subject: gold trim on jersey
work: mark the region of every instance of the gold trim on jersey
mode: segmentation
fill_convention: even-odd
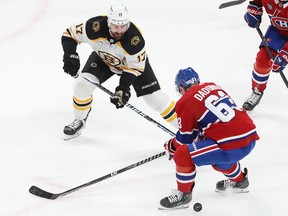
[[[142,73],[135,69],[130,68],[124,65],[120,68],[124,69],[122,70],[128,73],[130,73],[137,76],[140,76]],[[144,71],[144,68],[140,69]]]
[[[101,41],[105,41],[109,42],[107,38],[101,37],[99,37],[99,38],[91,40],[91,41],[97,43],[95,42]]]
[[[79,44],[82,42],[78,40],[77,40],[73,32],[72,26],[70,26],[69,29],[68,36],[69,34],[71,38],[72,38]],[[66,30],[66,32],[67,32],[67,31]],[[65,33],[65,32],[64,31],[64,33]],[[65,34],[65,36],[66,36],[66,35]]]
[[[62,33],[64,34],[63,35],[67,37],[72,38],[70,33],[66,31]]]

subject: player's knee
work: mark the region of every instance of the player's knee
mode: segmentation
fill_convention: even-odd
[[[157,112],[161,112],[163,110],[167,107],[170,102],[171,104],[171,100],[164,92],[163,93],[161,89],[150,94],[142,96],[146,104],[150,107]]]
[[[256,63],[255,61],[254,67],[255,71],[259,72],[257,73],[265,74],[269,72],[271,70],[272,64],[271,58],[265,47],[262,47],[257,54],[256,59]]]
[[[165,93],[160,90],[157,91],[147,95],[144,95],[143,98],[147,105],[155,111],[159,113],[167,122],[171,124],[176,128],[178,128],[177,117],[175,110],[175,102],[168,97]]]
[[[190,154],[187,145],[182,145],[180,146],[179,146],[174,154],[174,162],[175,162],[177,166],[185,167],[189,167],[194,166],[194,163],[190,156]]]
[[[86,80],[82,74],[80,74],[80,76],[76,78],[73,85],[74,95],[75,97],[80,98],[86,98],[90,97],[93,92],[95,88],[94,84]],[[98,79],[95,76],[93,77],[96,79]]]

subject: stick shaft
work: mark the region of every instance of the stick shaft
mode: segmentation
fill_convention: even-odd
[[[127,103],[126,102],[125,106],[132,110],[147,120],[151,122],[159,128],[166,132],[172,136],[175,136],[175,133],[170,130],[158,122],[141,111],[131,104]],[[108,95],[112,96],[113,94],[112,92],[103,86],[97,83],[96,83],[89,79],[85,77],[84,78],[84,79],[95,85],[97,87],[108,94]]]
[[[36,186],[31,186],[29,190],[30,193],[37,196],[44,198],[53,200],[67,195],[79,190],[87,187],[91,185],[95,184],[112,177],[129,170],[137,167],[144,164],[154,160],[163,156],[167,153],[165,151],[160,153],[159,153],[150,157],[130,165],[123,168],[115,171],[103,176],[93,180],[86,183],[73,188],[68,190],[61,193],[51,193],[44,190]]]
[[[78,191],[78,190],[86,187],[100,182],[107,179],[112,177],[129,170],[137,167],[146,163],[154,160],[164,155],[165,155],[166,152],[165,151],[160,153],[145,159],[130,165],[123,168],[110,173],[101,177],[86,183],[74,188],[64,192],[60,195],[61,197],[76,191]]]
[[[30,193],[37,196],[44,198],[53,200],[59,198],[57,197],[62,197],[79,190],[107,179],[124,172],[137,167],[151,161],[161,157],[167,153],[165,151],[160,153],[140,161],[115,171],[96,179],[68,190],[61,193],[51,193],[44,190],[36,186],[31,186],[29,190]],[[174,133],[167,128],[156,121],[132,105],[128,103],[124,104],[129,108],[134,111],[138,114],[154,124],[158,127],[171,135],[171,136],[175,136],[175,133]],[[99,88],[111,96],[113,95],[113,93],[101,85],[90,80],[84,77],[85,79]]]

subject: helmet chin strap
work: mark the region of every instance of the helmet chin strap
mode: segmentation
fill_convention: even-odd
[[[109,32],[110,36],[114,37],[113,36],[113,33],[109,27]]]

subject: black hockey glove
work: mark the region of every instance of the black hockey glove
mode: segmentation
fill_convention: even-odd
[[[110,98],[110,102],[114,104],[115,105],[117,109],[121,108],[125,107],[124,106],[128,101],[131,95],[130,92],[130,88],[128,87],[118,86],[117,88],[116,86],[115,92]]]
[[[65,53],[63,57],[63,60],[64,64],[63,69],[65,72],[73,77],[75,77],[76,76],[78,71],[80,67],[80,63],[79,56],[77,52],[73,53],[71,53],[69,54]]]

